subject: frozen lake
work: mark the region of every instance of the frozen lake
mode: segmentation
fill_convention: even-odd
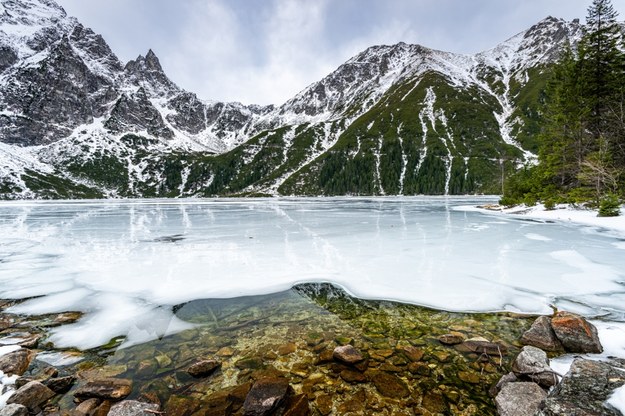
[[[315,198],[305,199],[85,201],[59,202],[6,202],[0,204],[0,298],[31,298],[10,311],[35,314],[77,310],[88,312],[79,323],[58,328],[51,339],[59,346],[96,347],[119,335],[128,335],[128,343],[138,343],[188,326],[171,315],[171,305],[202,298],[219,298],[272,293],[290,288],[294,283],[324,281],[339,284],[352,294],[363,298],[398,300],[453,311],[493,311],[506,310],[536,313],[551,313],[550,306],[622,322],[625,310],[625,247],[623,237],[592,227],[561,223],[546,223],[461,210],[457,208],[495,201],[491,198]]]

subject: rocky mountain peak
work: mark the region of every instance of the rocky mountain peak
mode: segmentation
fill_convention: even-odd
[[[145,88],[156,96],[170,96],[181,91],[165,74],[158,58],[154,52],[150,49],[145,57],[140,55],[134,60],[129,61],[124,68],[125,73],[132,84],[138,86]]]

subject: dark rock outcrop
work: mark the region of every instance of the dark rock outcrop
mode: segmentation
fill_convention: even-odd
[[[625,373],[621,370],[617,369],[608,362],[603,362],[577,358],[573,363],[570,370],[545,400],[543,409],[536,414],[540,416],[569,416],[573,415],[596,416],[621,416],[620,412],[609,407],[606,402],[614,390],[625,384]]]

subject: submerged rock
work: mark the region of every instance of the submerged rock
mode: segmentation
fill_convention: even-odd
[[[405,382],[395,375],[380,371],[376,371],[371,373],[371,379],[378,391],[384,396],[397,399],[406,397],[410,395],[410,391]]]
[[[121,400],[130,394],[132,390],[132,381],[127,379],[106,378],[102,378],[88,381],[74,392],[74,396],[81,398],[97,398],[107,400]]]
[[[438,337],[439,342],[440,342],[445,345],[454,345],[459,344],[465,341],[466,340],[466,336],[462,333],[458,332],[450,332],[452,333],[445,334]]]
[[[600,353],[604,351],[599,339],[596,327],[590,323],[584,318],[578,315],[568,312],[558,312],[551,320],[551,325],[557,338],[568,352],[583,353]]]
[[[512,382],[504,385],[501,391],[495,399],[497,410],[499,416],[534,416],[540,407],[541,403],[547,395],[543,389],[538,384],[531,382]]]
[[[621,370],[614,367],[608,362],[593,361],[581,358],[576,358],[569,371],[545,400],[543,409],[536,415],[543,416],[598,415],[607,416],[621,416],[620,412],[607,407],[605,403],[615,390],[625,384],[625,373]]]
[[[365,357],[363,356],[361,352],[351,345],[343,345],[335,348],[333,352],[333,358],[342,362],[353,365],[358,363],[364,361]]]
[[[210,375],[216,371],[221,365],[221,363],[215,360],[203,360],[197,362],[193,364],[187,369],[187,373],[192,376],[198,378],[205,377]]]
[[[545,351],[556,352],[564,351],[564,348],[558,339],[552,327],[550,317],[542,316],[535,320],[531,327],[521,336],[521,342],[525,345],[533,346]]]
[[[544,387],[549,387],[554,386],[557,382],[557,377],[549,365],[549,361],[545,352],[538,348],[531,346],[525,346],[516,358],[512,366],[512,370],[516,376],[522,379],[528,379]]]
[[[244,415],[249,416],[262,416],[269,415],[281,405],[285,399],[289,390],[289,384],[287,380],[282,378],[271,378],[267,377],[256,381],[249,392],[243,405]]]
[[[460,344],[457,344],[455,347],[458,351],[463,352],[470,352],[480,354],[484,354],[492,356],[504,356],[507,352],[507,347],[501,344],[491,342],[484,338],[478,337],[468,339]]]

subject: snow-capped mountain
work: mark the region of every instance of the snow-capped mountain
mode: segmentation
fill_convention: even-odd
[[[370,47],[278,107],[202,101],[193,93],[182,90],[167,77],[153,51],[123,65],[101,37],[79,23],[52,0],[3,0],[0,7],[0,195],[11,197],[194,196],[237,194],[368,194],[463,193],[493,191],[502,171],[532,159],[535,148],[533,137],[537,130],[538,93],[546,81],[546,70],[567,43],[574,44],[581,35],[580,23],[548,18],[490,50],[474,55],[459,55],[406,44]]]

